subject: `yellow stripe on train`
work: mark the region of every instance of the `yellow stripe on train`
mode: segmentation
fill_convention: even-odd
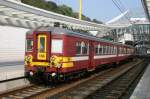
[[[75,66],[73,64],[73,62],[71,58],[72,57],[64,57],[60,56],[62,57],[56,56],[52,56],[51,59],[51,63],[47,62],[33,62],[32,59],[33,59],[32,55],[28,55],[30,56],[26,56],[25,59],[25,65],[29,64],[28,63],[32,66],[41,66],[45,67],[50,66],[51,67],[53,63],[54,68],[55,67],[60,66],[61,64],[62,68],[67,68]]]
[[[31,62],[31,66],[41,66],[45,67],[50,66],[50,63],[46,62]]]
[[[73,67],[73,65],[74,67],[73,62],[68,62],[70,63],[64,63],[62,64],[62,68],[66,68]]]

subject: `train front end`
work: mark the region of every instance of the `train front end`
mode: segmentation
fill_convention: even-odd
[[[26,42],[25,63],[25,74],[27,78],[31,81],[37,81],[41,82],[42,81],[46,82],[54,79],[55,80],[56,80],[56,76],[59,71],[61,64],[60,60],[57,59],[57,64],[55,64],[56,59],[54,62],[55,57],[51,55],[51,33],[47,31],[35,31],[33,32],[28,32],[26,35]]]

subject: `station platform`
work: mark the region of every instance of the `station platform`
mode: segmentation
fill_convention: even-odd
[[[21,77],[25,76],[24,75],[24,67],[23,63],[18,64],[16,63],[5,63],[1,64],[0,62],[0,81],[8,80],[11,79]]]
[[[133,94],[131,95],[130,99],[150,99],[150,64],[149,64],[146,70],[145,71],[145,72],[139,82],[134,90]]]

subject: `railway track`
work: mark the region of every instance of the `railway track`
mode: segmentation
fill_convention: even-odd
[[[87,82],[84,83],[77,86],[76,87],[64,92],[57,94],[53,96],[49,96],[48,99],[122,99],[120,98],[116,98],[121,96],[123,91],[125,91],[126,88],[128,88],[127,84],[124,84],[128,82],[127,78],[128,78],[127,76],[133,77],[135,73],[139,74],[140,70],[142,69],[142,65],[143,61],[139,61],[141,62],[133,63],[116,68],[111,70],[111,71],[104,73],[103,74],[92,79]],[[111,86],[113,81],[116,81],[116,79],[119,79],[122,76],[124,76],[127,75],[125,79],[124,77],[120,82],[116,82],[115,85],[117,86]],[[107,87],[107,90],[102,89],[105,87]],[[130,74],[127,72],[133,72],[133,71],[135,72]],[[113,92],[111,93],[107,93],[107,91]],[[102,98],[99,94],[103,95],[103,97]],[[134,80],[132,79],[129,83],[130,83]],[[95,93],[98,92],[96,91],[101,92],[99,93]],[[124,83],[122,86],[123,81]],[[100,91],[97,90],[102,90]],[[111,87],[109,87],[110,85]],[[138,69],[135,69],[136,68]],[[111,89],[112,88],[112,91]]]
[[[120,77],[109,83],[100,89],[97,90],[97,91],[90,95],[85,98],[88,99],[125,99],[124,96],[127,92],[128,94],[128,89],[130,89],[130,87],[134,82],[139,76],[143,71],[143,69],[144,71],[146,67],[146,63],[142,64],[140,64],[129,70],[129,71],[122,75]]]
[[[49,87],[44,86],[40,86],[32,85],[17,89],[7,92],[1,93],[0,96],[1,99],[14,99],[27,98],[38,99],[36,98],[42,99],[46,98],[53,99],[72,99],[76,98],[77,99],[81,99],[85,98],[91,94],[98,89],[99,89],[106,85],[115,79],[119,77],[129,70],[137,65],[142,63],[143,62],[142,60],[138,60],[138,61],[131,62],[127,64],[125,64],[121,66],[116,68],[112,68],[93,75],[87,78],[81,79],[81,80],[79,79],[75,81],[73,81],[66,83],[54,86],[47,86]]]
[[[37,95],[35,94],[40,94],[42,92],[46,91],[46,90],[51,88],[49,87],[42,86],[32,85],[27,85],[29,86],[24,86],[14,90],[8,92],[2,93],[0,94],[0,98],[3,99],[17,99],[30,98],[32,96]]]

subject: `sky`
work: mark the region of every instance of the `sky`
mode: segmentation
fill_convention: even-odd
[[[82,0],[83,2],[83,14],[91,18],[92,19],[97,19],[101,21],[106,22],[121,14],[121,13],[118,8],[117,8],[113,2],[113,0]],[[143,9],[142,5],[141,0],[115,0],[122,3],[119,4],[123,7],[121,8],[125,8],[125,10],[133,11],[132,12],[133,15],[134,13],[134,17],[144,17]],[[79,6],[79,0],[50,0],[55,2],[59,5],[65,4],[71,7],[74,11],[78,12]]]

